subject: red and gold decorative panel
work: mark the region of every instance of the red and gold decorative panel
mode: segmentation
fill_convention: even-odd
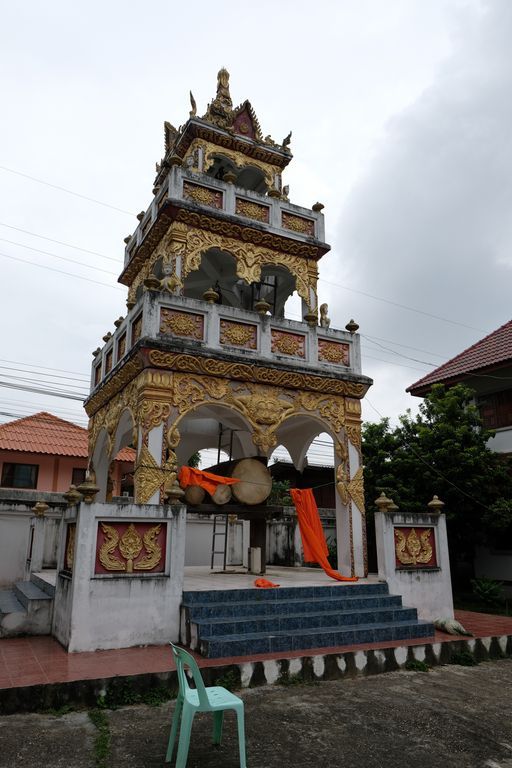
[[[315,232],[315,224],[314,220],[309,219],[282,211],[281,223],[283,228],[302,234],[309,236],[314,236]]]
[[[269,223],[270,211],[269,207],[264,205],[259,204],[252,201],[236,197],[235,213],[239,215],[265,223]]]
[[[223,194],[221,191],[184,181],[183,186],[183,198],[199,204],[219,209],[222,209],[223,201]]]
[[[99,383],[101,379],[101,364],[99,364],[95,367],[94,372],[94,384],[96,387]]]
[[[126,331],[120,338],[118,342],[117,349],[117,359],[118,361],[125,355],[126,351]]]
[[[179,311],[170,309],[162,308],[160,314],[160,332],[164,334],[195,339],[201,341],[204,337],[204,316],[200,314]]]
[[[305,337],[300,334],[295,334],[287,332],[283,332],[276,329],[271,329],[271,352],[278,354],[283,354],[302,358],[305,358]]]
[[[105,373],[107,373],[112,369],[113,351],[111,348],[106,354],[105,361]]]
[[[438,567],[435,542],[435,531],[433,527],[394,527],[395,547],[395,560],[396,568],[403,568]]]
[[[257,138],[255,129],[253,123],[253,119],[249,111],[249,109],[245,108],[235,118],[232,129],[234,133],[253,139]]]
[[[345,343],[336,342],[323,339],[318,339],[318,357],[319,361],[342,365],[349,366],[350,362],[350,356],[349,345]]]
[[[237,346],[249,349],[257,349],[257,327],[254,325],[226,320],[220,320],[220,343],[226,345]]]
[[[119,522],[110,520],[98,523],[96,550],[95,574],[127,574],[160,573],[165,572],[167,524],[161,523]]]
[[[76,523],[68,523],[66,531],[66,542],[64,556],[64,569],[71,572],[73,570],[73,566],[75,549],[76,527]]]
[[[141,336],[142,330],[142,313],[137,316],[132,325],[132,345],[136,343]]]

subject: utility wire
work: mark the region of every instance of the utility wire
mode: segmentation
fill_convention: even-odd
[[[32,368],[39,368],[44,370],[57,371],[63,373],[68,373],[81,375],[79,372],[56,368],[46,366],[35,363],[24,363],[24,362],[8,360],[4,359],[0,359],[0,362],[5,363],[10,363],[16,365],[24,365],[28,366]],[[85,380],[89,381],[89,377],[84,376]]]
[[[18,384],[0,381],[0,387],[2,387],[24,391],[69,399],[83,402],[86,396],[79,396],[74,394],[45,389],[40,387],[34,387]]]
[[[2,226],[16,231],[21,232],[46,241],[65,246],[82,252],[101,257],[119,264],[120,260],[96,251],[91,250],[45,236],[15,226],[0,222],[0,226]]]
[[[0,165],[0,170],[14,174],[32,181],[66,193],[85,200],[128,215],[133,216],[136,215],[126,210],[84,195],[55,184],[40,179],[13,169]]]
[[[110,275],[117,276],[117,273],[95,266],[97,265],[90,264],[65,257],[20,243],[3,238],[0,238],[0,241],[5,242],[20,247],[67,262],[100,272]]]
[[[98,285],[121,291],[125,290],[124,289],[115,285],[108,284],[61,270],[34,262],[11,256],[4,253],[0,253],[0,256],[15,261],[34,266],[81,280]]]
[[[360,336],[370,343],[375,345],[380,348],[390,353],[418,363],[435,367],[438,367],[436,363],[429,362],[412,357],[396,351],[385,346],[379,342],[370,340],[370,338],[362,334]]]

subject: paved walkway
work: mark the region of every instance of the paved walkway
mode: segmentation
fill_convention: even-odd
[[[319,765],[335,768],[424,768],[512,768],[512,659],[471,667],[439,667],[427,673],[401,672],[305,685],[274,686],[245,690],[240,694],[245,703],[248,768],[308,768]],[[100,732],[85,711],[58,716],[31,714],[0,717],[0,768],[95,768],[100,746]],[[136,706],[101,712],[104,724],[105,768],[136,766],[143,768],[163,768],[173,703],[156,707]],[[205,715],[196,716],[187,768],[238,768],[234,718],[228,713],[225,724],[223,745],[217,750],[211,746],[211,720]]]
[[[0,688],[7,688],[82,680],[165,672],[174,669],[169,648],[165,646],[153,646],[68,654],[55,639],[46,636],[6,639],[0,639]],[[248,661],[265,661],[270,659],[293,658],[309,655],[388,648],[397,645],[404,646],[425,644],[426,638],[408,641],[373,643],[324,649],[310,649],[306,651],[290,651],[274,654],[255,654],[250,657],[231,657],[219,659],[206,659],[196,656],[201,667],[244,663]],[[486,637],[512,635],[512,618],[462,611],[458,611],[455,616],[476,637]],[[461,638],[436,631],[435,642],[452,642]]]

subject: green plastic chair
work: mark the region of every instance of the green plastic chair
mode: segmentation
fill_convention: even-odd
[[[181,723],[176,764],[176,768],[185,768],[188,754],[193,718],[197,712],[213,712],[213,743],[218,746],[221,742],[224,711],[230,709],[235,710],[237,718],[239,745],[240,768],[246,768],[244,717],[244,704],[241,699],[221,686],[205,687],[197,663],[189,653],[170,643],[177,670],[179,685],[179,692],[174,713],[165,762],[171,762],[177,733],[181,716]],[[185,667],[189,668],[195,684],[195,689],[190,688],[185,671]]]

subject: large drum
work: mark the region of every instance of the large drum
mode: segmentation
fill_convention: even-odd
[[[230,486],[234,497],[238,502],[249,505],[257,505],[262,503],[267,499],[270,494],[272,486],[272,478],[266,466],[259,459],[247,458],[236,462],[230,474],[232,478],[237,478],[241,481]]]

